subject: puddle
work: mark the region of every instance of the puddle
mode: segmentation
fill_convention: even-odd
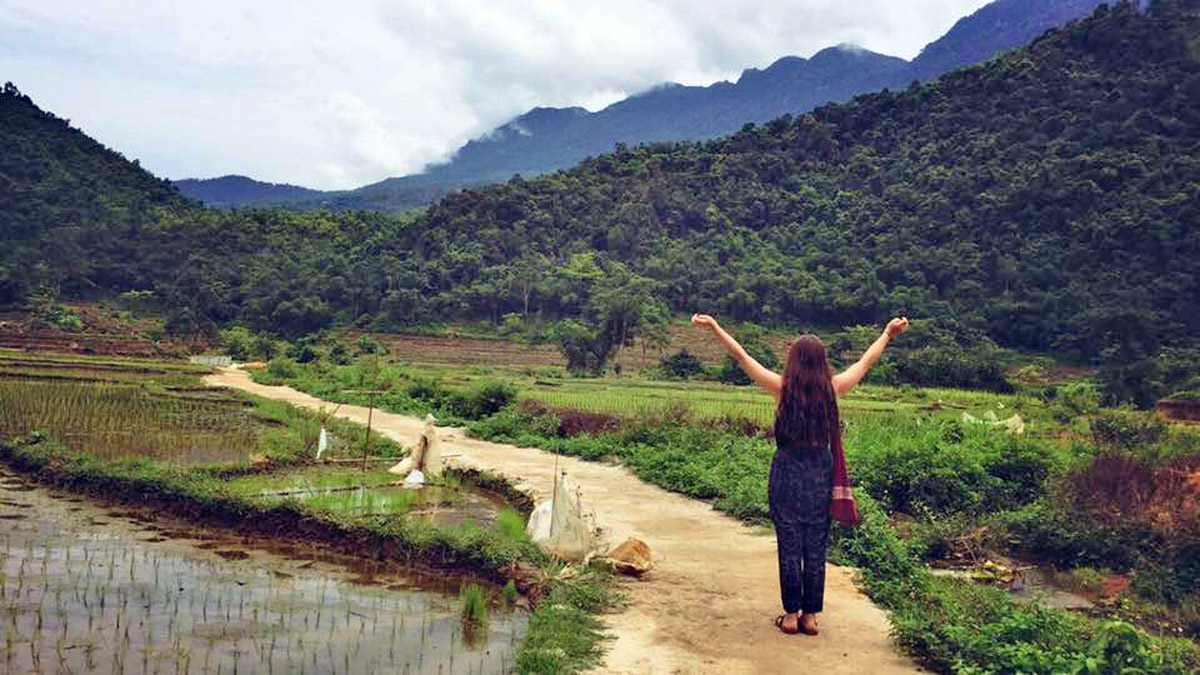
[[[442,527],[456,527],[468,521],[487,526],[494,522],[498,513],[509,506],[502,496],[470,487],[453,488],[427,485],[419,488],[408,488],[396,486],[344,489],[302,489],[289,491],[285,494],[269,494],[264,496],[271,499],[295,499],[341,514],[359,516],[405,516],[425,518]]]
[[[1033,565],[1024,565],[1001,556],[993,556],[1001,562],[990,561],[979,568],[949,569],[931,569],[932,575],[960,579],[976,583],[995,585],[1007,589],[1015,600],[1026,603],[1043,602],[1048,606],[1063,609],[1087,611],[1097,607],[1091,599],[1059,584],[1054,570]]]
[[[155,532],[186,533],[188,539],[148,538],[147,515],[121,511],[122,520],[109,520],[106,510],[89,503],[71,504],[50,490],[15,491],[9,486],[21,484],[0,468],[0,515],[14,515],[14,509],[35,516],[21,520],[0,520],[0,626],[0,672],[234,673],[239,672],[319,673],[502,673],[511,671],[518,644],[527,627],[527,615],[491,607],[486,630],[465,635],[459,616],[458,586],[461,580],[434,574],[402,571],[374,562],[334,555],[298,542],[275,546],[218,530],[199,531],[192,524],[153,518]]]

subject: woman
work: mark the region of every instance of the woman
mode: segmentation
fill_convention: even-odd
[[[823,607],[826,546],[830,527],[830,507],[834,494],[834,452],[840,448],[840,423],[836,398],[848,394],[877,362],[891,339],[907,330],[907,318],[894,318],[858,362],[840,374],[832,375],[822,342],[814,335],[801,335],[790,346],[783,376],[763,367],[709,315],[697,314],[691,319],[694,325],[710,329],[752,380],[775,397],[777,403],[775,425],[777,450],[772,463],[769,482],[770,515],[776,529],[781,593],[784,612],[774,623],[785,633],[819,634],[816,616]]]

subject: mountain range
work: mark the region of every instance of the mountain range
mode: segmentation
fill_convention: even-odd
[[[449,320],[504,322],[507,315],[576,332],[615,317],[707,311],[729,319],[806,330],[872,324],[901,312],[923,321],[921,335],[965,347],[985,342],[1130,367],[1131,379],[1150,377],[1137,369],[1170,350],[1187,350],[1200,360],[1200,29],[1200,0],[1155,0],[1148,13],[1122,2],[977,66],[960,69],[924,85],[866,95],[752,126],[718,139],[622,147],[550,174],[460,190],[410,218],[366,210],[297,213],[276,209],[215,210],[183,197],[176,189],[37,106],[10,83],[0,95],[0,307],[42,307],[62,299],[115,299],[130,293],[161,310],[179,332],[236,324],[291,337],[352,325],[388,331]],[[940,365],[953,370],[970,359]]]
[[[515,174],[530,177],[572,166],[585,158],[610,151],[619,143],[634,145],[672,141],[713,139],[736,131],[748,123],[761,123],[781,116],[805,112],[825,103],[845,101],[863,93],[908,87],[913,81],[928,81],[957,68],[980,62],[1008,49],[1023,45],[1047,30],[1088,15],[1105,0],[996,0],[956,23],[944,36],[926,46],[912,62],[849,45],[829,47],[808,58],[785,56],[764,69],[746,69],[736,82],[723,81],[707,86],[660,85],[592,113],[582,108],[534,108],[459,149],[449,161],[431,166],[420,174],[391,178],[350,191],[321,192],[293,186],[258,182],[243,176],[182,180],[175,183],[185,195],[217,207],[281,205],[300,210],[321,208],[401,211],[427,204],[452,191],[465,187],[508,179]]]

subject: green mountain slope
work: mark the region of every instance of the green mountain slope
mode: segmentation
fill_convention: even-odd
[[[327,326],[333,319],[374,311],[379,305],[363,299],[377,294],[384,271],[371,255],[404,221],[371,213],[295,215],[276,211],[221,212],[183,198],[170,182],[159,179],[70,126],[68,122],[42,110],[10,83],[0,93],[0,213],[0,310],[40,300],[107,298],[126,291],[150,291],[181,331],[234,320],[292,335]],[[356,280],[353,287],[345,285],[345,276]]]
[[[783,118],[714,142],[653,147],[607,155],[555,175],[452,196],[432,208],[402,243],[426,288],[478,295],[495,286],[493,276],[532,246],[556,258],[593,248],[662,283],[662,293],[680,310],[699,308],[744,319],[836,323],[868,322],[897,311],[950,317],[985,330],[1005,345],[1070,350],[1095,357],[1111,332],[1142,331],[1147,341],[1196,335],[1200,325],[1200,70],[1195,3],[1160,2],[1150,15],[1124,4],[981,66],[953,73],[932,84],[903,92],[869,95],[798,118]],[[570,303],[546,293],[533,303],[552,312],[570,312]],[[465,281],[454,262],[470,251],[479,281]],[[447,311],[434,294],[425,304],[433,315]],[[499,299],[503,311],[519,307],[512,297]]]
[[[219,212],[198,207],[12,92],[0,97],[5,148],[0,181],[0,228],[8,245],[0,254],[0,304],[18,302],[37,285],[54,284],[72,296],[152,289],[181,325],[230,321],[293,335],[339,323],[361,322],[386,327],[453,318],[493,318],[527,310],[548,319],[587,316],[590,297],[660,299],[674,309],[797,326],[874,322],[896,312],[938,320],[965,335],[987,334],[1003,344],[1112,360],[1149,352],[1166,343],[1195,345],[1200,331],[1200,35],[1196,1],[1160,0],[1148,14],[1125,3],[982,65],[905,92],[870,95],[797,118],[782,118],[720,140],[623,150],[536,180],[519,180],[450,196],[413,221],[366,213]],[[6,121],[23,115],[22,132]]]
[[[101,241],[115,235],[135,236],[143,223],[154,221],[163,211],[180,207],[182,199],[168,181],[161,180],[69,126],[68,122],[38,109],[10,83],[0,93],[0,200],[0,238],[6,244],[0,252],[0,306],[14,302],[17,296],[42,281],[60,286],[69,294],[83,294],[93,287],[116,283],[121,271],[109,268],[108,256],[92,256]],[[69,260],[79,274],[62,276],[47,268],[56,262]]]

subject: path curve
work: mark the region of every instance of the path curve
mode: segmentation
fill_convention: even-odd
[[[774,535],[766,528],[753,528],[712,509],[708,504],[647,484],[622,467],[564,457],[558,463],[581,487],[585,509],[593,510],[616,544],[631,535],[646,541],[655,555],[656,568],[641,580],[624,579],[621,583],[631,602],[625,611],[603,617],[613,638],[603,666],[596,672],[630,674],[713,674],[803,672],[810,669],[833,673],[912,673],[920,670],[890,643],[888,616],[854,587],[851,569],[829,565],[821,636],[783,636],[771,623],[780,610]],[[554,459],[548,452],[466,438],[462,429],[442,429],[440,437],[448,465],[498,472],[541,501],[552,490]],[[309,408],[332,410],[334,405],[293,389],[255,384],[244,371],[227,368],[205,379],[209,385],[228,387]],[[374,411],[372,428],[402,444],[413,445],[424,426],[419,418]],[[366,424],[367,408],[342,404],[337,416]]]

